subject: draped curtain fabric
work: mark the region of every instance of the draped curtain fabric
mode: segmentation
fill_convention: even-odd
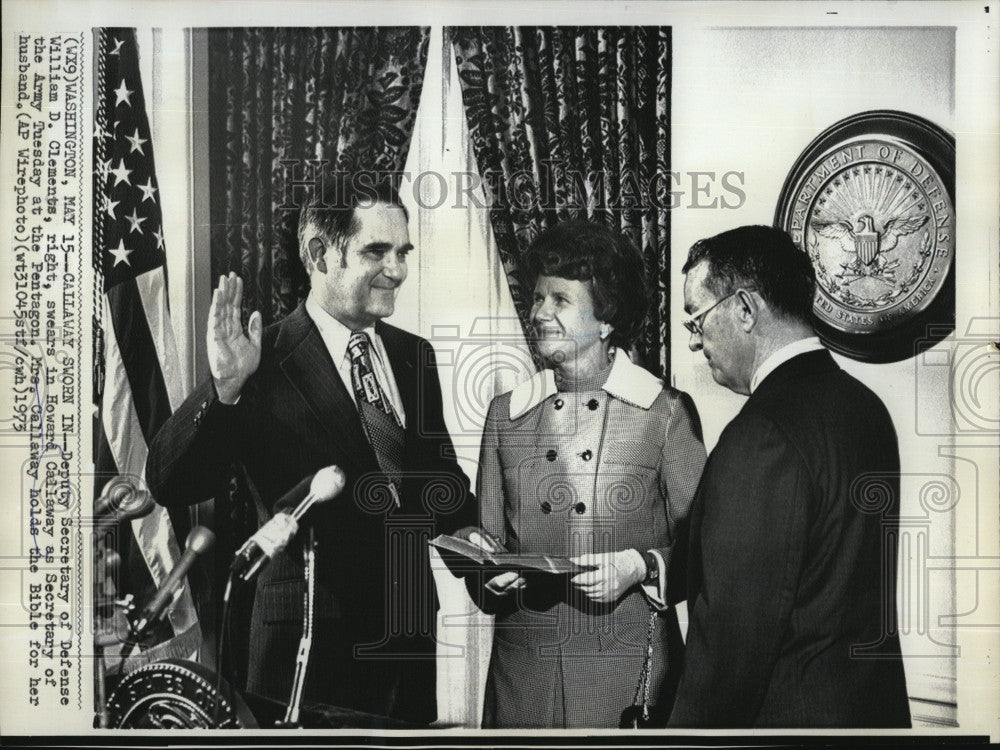
[[[234,270],[245,282],[244,311],[260,310],[265,324],[282,319],[308,292],[308,280],[298,257],[297,237],[298,208],[319,192],[309,187],[294,187],[293,181],[322,183],[330,203],[335,174],[367,170],[399,175],[405,163],[419,100],[427,56],[429,28],[409,27],[373,28],[228,28],[209,31],[212,258],[212,278]]]
[[[522,259],[531,240],[541,230],[568,218],[587,218],[623,232],[642,249],[654,294],[649,317],[636,346],[639,362],[665,378],[669,369],[669,261],[671,28],[667,27],[455,27],[446,29],[454,47],[472,145],[491,204],[490,215],[495,238],[518,314],[526,331],[532,290],[525,288]]]

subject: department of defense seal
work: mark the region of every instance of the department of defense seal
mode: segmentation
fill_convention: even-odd
[[[954,142],[948,135],[926,120],[898,112],[868,112],[848,118],[827,129],[806,149],[785,182],[775,220],[811,259],[818,280],[814,308],[818,332],[831,348],[861,360],[892,361],[912,356],[921,343],[930,343],[928,336],[938,339],[954,326],[953,260],[955,247],[954,174]]]
[[[205,666],[188,660],[168,659],[145,665],[125,676],[112,692],[107,701],[110,728],[161,729],[257,728],[257,722],[239,694],[230,690],[227,683]]]

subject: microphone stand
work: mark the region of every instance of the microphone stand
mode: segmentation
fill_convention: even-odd
[[[98,642],[98,635],[101,628],[99,604],[106,596],[106,575],[104,561],[105,545],[95,533],[95,549],[94,560],[95,566],[93,586],[95,607],[94,616],[94,625],[95,629],[94,648],[95,661],[94,670],[94,696],[95,712],[93,724],[94,728],[108,728],[110,724],[110,718],[106,705],[106,687],[104,683],[106,675],[106,668],[103,644]]]
[[[110,571],[118,566],[118,553],[109,553],[106,537],[95,534],[94,609],[94,624],[95,630],[93,643],[95,660],[94,669],[94,699],[95,707],[94,728],[110,728],[110,714],[106,705],[107,695],[107,665],[106,648],[121,643],[116,626],[116,617],[123,617],[117,610],[121,603],[115,601],[117,591]]]
[[[303,548],[305,588],[303,612],[303,629],[296,660],[295,670],[290,698],[284,719],[276,723],[277,728],[300,728],[300,714],[306,674],[312,646],[313,634],[315,590],[316,543],[314,529],[311,525],[308,530],[308,539]]]

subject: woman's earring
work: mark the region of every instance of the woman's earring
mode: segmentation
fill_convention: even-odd
[[[610,335],[613,329],[609,324],[602,324],[600,331],[600,338],[603,340],[607,339]]]

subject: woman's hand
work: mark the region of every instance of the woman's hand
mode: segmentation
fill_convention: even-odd
[[[452,536],[469,542],[479,547],[489,553],[496,553],[506,551],[499,538],[489,533],[484,529],[478,526],[467,526],[453,532]]]
[[[489,553],[497,553],[506,551],[499,538],[491,534],[481,527],[473,526],[467,526],[453,533],[453,536],[466,540]],[[485,585],[486,590],[497,596],[505,596],[511,592],[524,588],[527,582],[515,571],[509,571],[493,577]]]
[[[632,548],[616,552],[600,553],[591,553],[572,558],[573,562],[583,566],[596,566],[596,570],[586,571],[578,574],[571,579],[571,583],[589,599],[599,603],[613,603],[623,595],[628,589],[644,580],[646,573],[646,567],[642,555]]]
[[[517,571],[509,571],[500,574],[489,580],[485,585],[486,590],[495,595],[500,596],[507,596],[510,592],[522,589],[527,585],[525,579],[519,575]]]

